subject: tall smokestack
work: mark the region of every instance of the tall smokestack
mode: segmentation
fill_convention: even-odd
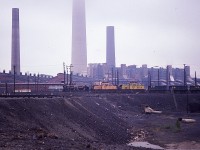
[[[14,66],[15,68],[15,73],[18,75],[20,75],[20,43],[19,26],[19,9],[17,8],[13,8],[12,11],[12,51],[11,58],[12,56],[11,61],[11,71],[13,75],[14,73]]]
[[[73,0],[73,4],[72,21],[72,60],[71,62],[73,66],[72,71],[75,73],[82,74],[86,74],[87,72],[87,56],[86,37],[86,28],[85,9],[85,0]]]
[[[106,62],[109,68],[109,69],[114,68],[115,68],[115,39],[114,30],[114,26],[107,26],[107,32],[106,30],[107,35],[106,46]]]

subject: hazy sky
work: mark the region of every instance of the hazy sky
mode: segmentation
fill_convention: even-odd
[[[116,60],[117,66],[124,64],[130,65],[134,64],[139,67],[143,64],[148,64],[149,67],[154,66],[159,66],[164,67],[168,64],[178,67],[183,67],[183,63],[191,66],[191,73],[193,76],[195,69],[200,76],[200,0],[86,0],[87,43],[88,59],[88,63],[103,63],[106,59],[106,26],[115,26]],[[20,29],[21,51],[21,72],[42,73],[54,75],[63,70],[62,63],[71,64],[71,50],[72,0],[0,0],[0,72],[4,69],[7,71],[10,70],[11,62],[11,44],[12,8],[20,8]]]

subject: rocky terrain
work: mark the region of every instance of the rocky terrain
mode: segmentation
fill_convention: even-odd
[[[151,94],[122,94],[114,93],[110,94],[88,93],[68,93],[59,98],[0,98],[0,149],[6,150],[23,149],[59,149],[63,150],[72,149],[114,149],[118,150],[123,149],[149,149],[147,148],[135,148],[126,144],[136,141],[146,141],[152,144],[158,145],[165,149],[200,149],[198,142],[200,142],[200,113],[187,113],[187,104],[200,102],[200,95],[191,95]],[[143,110],[145,105],[148,105],[156,110],[162,110],[163,114],[145,114]],[[191,124],[177,123],[178,117],[188,118],[192,118],[196,120],[196,122]]]

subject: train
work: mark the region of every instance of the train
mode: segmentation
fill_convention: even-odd
[[[125,92],[144,92],[145,90],[145,89],[144,85],[134,82],[131,82],[127,84],[122,84],[118,86],[119,85],[114,85],[108,82],[94,82],[92,86],[88,87],[90,86],[83,85],[85,86],[75,85],[64,85],[63,90],[64,92],[71,91],[83,91],[100,92],[122,92],[120,93]]]
[[[91,86],[85,85],[64,85],[63,90],[64,92],[73,91],[87,91],[99,93],[138,93],[136,92],[143,93],[175,93],[179,94],[196,93],[200,93],[200,86],[174,86],[176,85],[170,86],[156,86],[145,88],[146,87],[142,84],[135,82],[130,82],[126,84],[114,85],[108,82],[94,82]]]

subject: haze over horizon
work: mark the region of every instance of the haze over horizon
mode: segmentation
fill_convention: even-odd
[[[88,63],[105,63],[106,57],[106,26],[115,26],[115,35],[116,63],[118,67],[121,64],[133,65],[134,64],[139,67],[143,64],[147,64],[148,67],[155,66],[166,67],[166,65],[171,65],[175,67],[183,68],[183,64],[191,66],[191,75],[194,76],[194,70],[200,77],[200,64],[199,60],[200,52],[200,0],[114,0],[86,0],[86,21],[87,45]],[[63,70],[63,61],[67,65],[71,64],[72,22],[72,0],[67,1],[63,0],[56,1],[52,0],[22,0],[18,1],[14,0],[0,0],[0,65],[0,71],[4,70],[10,70],[11,62],[11,46],[12,8],[19,8],[20,14],[20,31],[21,53],[21,72],[40,73],[55,75]]]

